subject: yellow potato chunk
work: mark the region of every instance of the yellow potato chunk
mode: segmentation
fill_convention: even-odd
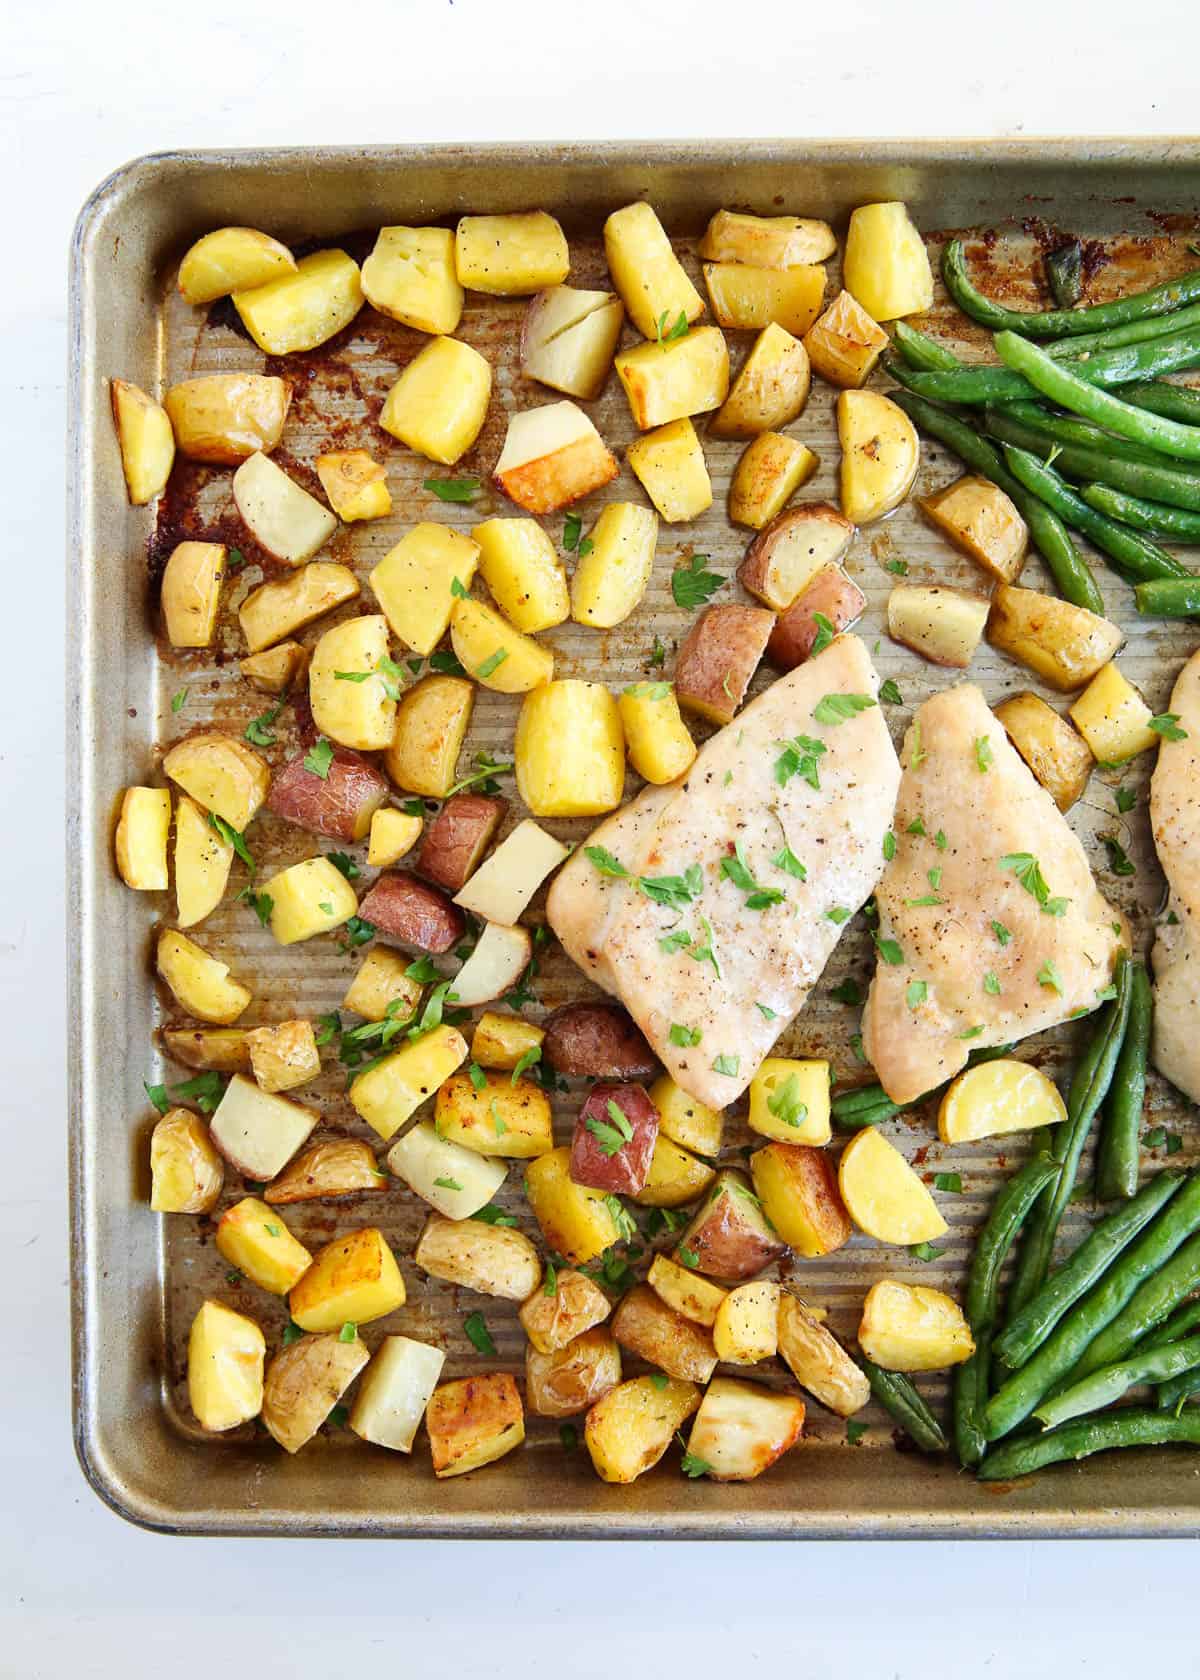
[[[338,1238],[319,1249],[307,1270],[290,1292],[289,1305],[292,1320],[303,1330],[319,1332],[340,1330],[346,1322],[361,1325],[383,1316],[406,1302],[405,1286],[394,1256],[380,1230],[369,1227]]]
[[[571,590],[573,619],[579,623],[605,629],[615,627],[633,612],[645,592],[653,567],[658,527],[657,514],[627,501],[607,504],[592,530],[590,550],[577,563]]]
[[[938,1114],[939,1135],[944,1143],[965,1142],[1058,1124],[1066,1118],[1066,1106],[1057,1088],[1048,1077],[1032,1065],[1015,1060],[999,1059],[977,1065],[958,1076],[943,1095]]]
[[[165,393],[164,404],[171,423],[178,452],[190,459],[206,463],[236,466],[258,452],[270,453],[279,443],[293,393],[290,383],[276,376],[238,372],[197,376],[177,383]]]
[[[552,540],[533,518],[493,518],[473,528],[472,536],[479,547],[478,568],[501,613],[520,632],[531,634],[563,622],[569,614],[569,597],[565,569]]]
[[[714,317],[720,327],[728,329],[762,329],[773,323],[797,337],[807,332],[820,314],[826,278],[824,268],[814,265],[797,266],[784,270],[773,270],[737,263],[705,263],[704,276]]]
[[[224,1432],[256,1417],[262,1408],[265,1341],[260,1327],[252,1320],[210,1298],[203,1303],[192,1322],[189,1335],[187,1367],[189,1403],[201,1427],[210,1432]]]
[[[174,460],[176,445],[170,420],[165,410],[137,386],[114,378],[110,384],[111,401],[129,499],[133,505],[144,505],[160,493],[165,486]]]
[[[526,695],[518,719],[514,747],[517,784],[522,800],[535,817],[598,815],[614,809],[620,804],[624,786],[624,736],[617,702],[604,686],[575,679],[550,682]]]
[[[451,639],[453,650],[465,669],[484,687],[503,693],[524,693],[552,680],[554,665],[553,653],[516,629],[485,603],[467,596],[455,600],[451,614]]]
[[[435,1212],[428,1217],[413,1255],[416,1265],[429,1275],[479,1293],[522,1302],[541,1284],[542,1268],[536,1248],[529,1238],[516,1229],[471,1219],[454,1220]]]
[[[546,1153],[554,1147],[549,1097],[535,1081],[522,1078],[513,1083],[510,1075],[499,1072],[486,1073],[480,1089],[467,1074],[457,1074],[446,1080],[437,1093],[434,1121],[439,1135],[486,1156],[530,1159]]]
[[[827,1061],[768,1057],[760,1066],[750,1085],[748,1123],[752,1131],[784,1143],[822,1145],[829,1142],[831,1136],[829,1066]]]
[[[921,237],[902,202],[882,202],[859,207],[851,213],[843,260],[844,284],[875,322],[888,321],[928,310],[933,302],[933,282],[929,259]]]
[[[418,1428],[437,1383],[446,1357],[441,1349],[403,1336],[385,1337],[361,1381],[349,1421],[350,1427],[360,1438],[393,1450],[410,1452]]]
[[[840,496],[843,515],[859,526],[878,519],[895,508],[908,493],[914,481],[920,457],[919,439],[910,419],[894,402],[876,391],[844,390],[837,399],[837,425],[842,454],[840,473]]]
[[[446,526],[427,521],[416,524],[371,571],[368,580],[393,633],[415,652],[428,657],[448,629],[455,600],[455,584],[467,591],[474,576],[480,553],[478,542]]]
[[[253,999],[251,991],[231,977],[228,965],[211,956],[176,930],[164,929],[159,937],[156,954],[157,971],[183,1009],[190,1015],[200,1020],[220,1025],[233,1024]]]
[[[423,818],[399,810],[389,805],[376,810],[372,818],[369,836],[367,863],[370,867],[382,869],[390,866],[408,853],[420,838],[423,828]]]
[[[940,1238],[948,1228],[925,1184],[896,1148],[874,1128],[865,1128],[853,1137],[842,1153],[838,1175],[839,1189],[847,1210],[858,1227],[878,1240],[907,1246]]]
[[[687,1452],[704,1466],[704,1474],[718,1482],[753,1480],[778,1460],[801,1436],[806,1408],[800,1398],[736,1379],[719,1377],[708,1386],[688,1439]]]
[[[453,333],[460,322],[464,299],[454,266],[454,234],[449,228],[392,226],[380,229],[374,249],[363,265],[361,279],[366,299],[382,313],[420,331],[440,335]]]
[[[308,859],[291,866],[265,882],[261,890],[272,902],[269,923],[270,931],[280,944],[289,945],[335,930],[357,913],[358,903],[353,888],[326,856]]]
[[[412,964],[410,958],[388,947],[376,945],[367,954],[343,999],[343,1007],[371,1021],[379,1022],[387,1018],[389,1009],[394,1005],[393,1014],[403,1021],[414,1013],[421,994],[421,985],[407,975],[407,970]]]
[[[497,1160],[486,1158],[438,1136],[431,1121],[422,1121],[411,1127],[392,1146],[387,1155],[387,1163],[391,1172],[447,1219],[453,1221],[467,1220],[492,1200],[507,1176],[507,1168]]]
[[[264,801],[271,781],[269,767],[261,756],[238,738],[215,731],[203,731],[186,738],[168,752],[163,761],[163,772],[203,808],[214,813],[240,833],[244,832]]]
[[[729,516],[732,522],[760,531],[781,512],[794,492],[811,478],[819,465],[819,457],[800,440],[772,431],[764,431],[752,439],[741,456],[730,483],[729,496]]]
[[[325,614],[358,595],[360,586],[349,568],[334,562],[314,561],[297,569],[292,575],[279,581],[266,583],[251,592],[238,610],[239,622],[251,654],[255,655],[292,635]]]
[[[1083,686],[1110,661],[1124,639],[1123,632],[1108,620],[1060,598],[1029,589],[1001,584],[993,594],[986,635],[991,644],[1034,671],[1053,688],[1065,693]]]
[[[1095,762],[1091,748],[1069,723],[1037,695],[1027,692],[1010,697],[994,708],[996,718],[1002,724],[1014,746],[1040,783],[1052,796],[1061,811],[1066,812],[1083,793]]]
[[[235,852],[234,845],[223,837],[200,807],[185,795],[177,801],[174,851],[177,918],[180,927],[191,927],[204,920],[221,901],[226,888]]]
[[[515,1380],[509,1373],[490,1373],[439,1385],[428,1403],[426,1418],[435,1476],[445,1478],[474,1470],[499,1459],[524,1441],[524,1413]]]
[[[524,1055],[540,1048],[545,1033],[544,1029],[517,1016],[506,1016],[485,1010],[476,1024],[471,1044],[471,1057],[476,1064],[485,1068],[513,1070]]]
[[[864,1407],[870,1399],[870,1384],[860,1366],[850,1357],[812,1309],[794,1295],[784,1292],[780,1295],[777,1325],[778,1352],[799,1383],[829,1409],[843,1417],[849,1417]]]
[[[188,541],[177,545],[168,560],[162,577],[161,598],[167,640],[176,648],[206,647],[212,643],[225,569],[226,547],[220,544]]]
[[[627,397],[635,424],[642,430],[661,426],[677,419],[719,408],[729,392],[729,363],[727,343],[718,327],[699,327],[669,341],[645,343],[618,353],[613,362]]]
[[[336,1136],[311,1145],[287,1165],[265,1190],[263,1199],[272,1206],[343,1196],[360,1192],[379,1192],[385,1188],[386,1176],[378,1166],[371,1148],[361,1139]]]
[[[645,1375],[617,1385],[588,1411],[585,1426],[585,1443],[597,1474],[607,1483],[628,1484],[660,1461],[682,1423],[697,1410],[701,1399],[701,1388],[689,1381]]]
[[[605,254],[610,274],[633,323],[646,339],[655,339],[675,326],[681,314],[688,324],[704,313],[704,302],[678,260],[660,220],[649,205],[639,201],[609,215],[604,227]]]
[[[213,1144],[207,1127],[198,1115],[181,1106],[167,1110],[157,1122],[152,1133],[150,1155],[152,1185],[150,1203],[152,1211],[168,1213],[208,1213],[217,1204],[223,1186],[224,1172],[222,1160]]]
[[[165,891],[169,884],[167,854],[171,812],[170,790],[164,788],[130,787],[123,795],[115,837],[115,852],[118,871],[126,885],[136,890]]]
[[[285,694],[306,675],[309,658],[308,650],[296,642],[286,642],[260,653],[248,656],[239,662],[240,673],[257,692],[273,695]]]
[[[467,1057],[467,1044],[455,1027],[442,1025],[418,1039],[407,1043],[358,1076],[350,1087],[350,1100],[356,1111],[386,1142],[461,1064]]]
[[[919,505],[930,520],[956,547],[1002,583],[1014,583],[1022,570],[1028,550],[1028,527],[1016,506],[1001,488],[986,479],[971,475],[965,475],[934,495],[920,499]]]
[[[627,451],[628,464],[643,485],[660,516],[669,523],[685,522],[696,518],[712,504],[712,488],[702,449],[692,421],[684,417],[634,439]]]
[[[984,598],[948,587],[901,584],[892,589],[887,606],[888,633],[891,637],[936,664],[961,669],[968,666],[982,638],[989,614],[989,602]]]
[[[630,761],[635,771],[650,783],[661,785],[674,781],[686,772],[696,756],[696,748],[680,712],[673,685],[666,682],[643,682],[628,686],[617,699]]]
[[[836,240],[830,225],[824,221],[787,215],[763,217],[720,209],[712,218],[698,248],[700,257],[724,263],[748,264],[767,269],[784,269],[823,262],[836,251]]]
[[[259,1287],[272,1294],[284,1296],[309,1267],[313,1256],[290,1232],[277,1212],[253,1196],[244,1198],[226,1211],[217,1225],[216,1246],[222,1257]]]
[[[573,1266],[586,1265],[619,1239],[619,1230],[605,1194],[601,1191],[576,1184],[569,1176],[570,1149],[560,1146],[531,1161],[525,1176],[526,1195],[548,1248]]]
[[[285,1347],[274,1357],[266,1370],[262,1422],[270,1434],[289,1454],[299,1451],[317,1432],[356,1375],[368,1361],[370,1353],[354,1332],[304,1337]]]
[[[283,275],[296,272],[296,261],[285,245],[268,235],[252,228],[232,226],[215,230],[196,241],[185,255],[179,268],[178,287],[185,300],[193,306],[209,303],[239,290],[256,288]]]
[[[740,1285],[728,1292],[717,1311],[713,1326],[713,1340],[718,1357],[725,1363],[754,1364],[774,1356],[777,1350],[777,1322],[780,1294],[779,1284],[775,1280],[761,1279]]]
[[[933,1288],[884,1280],[873,1285],[865,1299],[857,1338],[864,1353],[872,1362],[886,1370],[916,1372],[940,1369],[965,1362],[975,1350],[975,1342],[960,1308],[947,1294]]]
[[[687,1093],[668,1074],[662,1074],[650,1088],[648,1094],[658,1113],[660,1133],[686,1149],[708,1156],[715,1156],[720,1152],[723,1128],[722,1111],[711,1109]]]
[[[543,211],[462,217],[455,232],[455,267],[460,286],[491,295],[510,296],[526,295],[565,281],[571,267],[566,237],[556,219]]]
[[[318,1077],[320,1070],[320,1056],[312,1023],[305,1019],[297,1019],[252,1029],[246,1034],[253,1076],[262,1090],[273,1092],[296,1088]]]
[[[535,1289],[523,1304],[518,1315],[531,1344],[540,1353],[549,1354],[566,1347],[576,1338],[608,1318],[613,1308],[608,1297],[585,1273],[560,1268],[546,1284]]]
[[[695,1200],[709,1189],[716,1179],[716,1170],[660,1131],[656,1138],[649,1171],[643,1188],[633,1199],[640,1205],[652,1207],[677,1208]]]
[[[273,356],[314,349],[337,334],[353,320],[365,302],[358,265],[343,251],[335,248],[317,252],[296,262],[295,270],[265,284],[232,293],[233,304],[248,332],[260,349]]]
[[[1110,662],[1101,668],[1069,709],[1069,715],[1096,760],[1106,764],[1120,764],[1157,744],[1159,737],[1147,726],[1153,713],[1136,688],[1127,680],[1114,663]]]
[[[223,1155],[246,1177],[264,1182],[275,1178],[311,1134],[319,1116],[290,1098],[262,1091],[253,1081],[237,1073],[232,1077],[212,1119],[211,1136]]]
[[[418,453],[440,464],[452,465],[473,445],[484,423],[491,394],[492,375],[489,363],[477,350],[454,338],[438,337],[425,346],[408,365],[388,393],[379,421],[383,429]]]
[[[647,1278],[650,1288],[672,1309],[690,1321],[710,1329],[714,1326],[718,1312],[728,1292],[715,1283],[660,1253],[654,1257]]]
[[[621,1350],[609,1329],[599,1326],[583,1332],[565,1347],[547,1354],[540,1353],[530,1344],[525,1351],[526,1405],[534,1415],[559,1419],[582,1414],[621,1381]]]
[[[332,508],[341,520],[348,522],[369,520],[385,517],[392,512],[392,502],[384,466],[374,460],[366,450],[356,449],[319,454],[314,463],[314,468]]]
[[[249,1054],[245,1044],[246,1032],[241,1029],[204,1029],[188,1027],[184,1028],[164,1028],[162,1032],[163,1046],[170,1057],[186,1066],[204,1070],[211,1069],[226,1073],[249,1073]]]
[[[458,759],[471,715],[476,687],[465,678],[434,674],[422,679],[404,694],[397,713],[396,733],[384,759],[386,771],[399,788],[430,798],[445,798],[455,783]]]
[[[814,373],[830,383],[843,388],[860,388],[874,368],[881,353],[890,345],[888,336],[847,291],[843,290],[805,333],[804,342]]]
[[[395,731],[397,706],[394,673],[390,672],[387,619],[380,613],[351,618],[323,632],[313,649],[309,671],[309,699],[316,729],[335,742],[364,752],[390,747]]]

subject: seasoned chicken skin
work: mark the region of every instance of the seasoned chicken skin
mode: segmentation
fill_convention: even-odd
[[[1157,1069],[1193,1101],[1200,1101],[1200,655],[1198,651],[1185,665],[1176,682],[1169,705],[1186,734],[1182,740],[1163,739],[1151,783],[1150,810],[1154,840],[1169,887],[1168,919],[1159,925],[1152,958],[1155,1002],[1152,1054]]]

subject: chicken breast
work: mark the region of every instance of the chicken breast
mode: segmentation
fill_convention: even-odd
[[[1184,740],[1163,740],[1151,783],[1150,809],[1153,836],[1169,888],[1167,919],[1159,924],[1152,957],[1155,1000],[1152,1054],[1156,1066],[1174,1085],[1194,1101],[1200,1101],[1200,817],[1200,651],[1186,663],[1176,682],[1169,705],[1186,734]]]
[[[863,1047],[891,1100],[908,1103],[950,1078],[965,1065],[970,1050],[1025,1038],[1097,1006],[1127,935],[1123,919],[1095,886],[1082,846],[1047,793],[1017,754],[977,687],[965,683],[934,696],[920,707],[906,736],[894,829],[894,854],[878,887],[878,961],[863,1020]]]
[[[823,970],[846,922],[872,892],[883,865],[882,845],[899,784],[899,766],[876,698],[877,678],[861,641],[844,635],[818,656],[777,681],[704,745],[686,777],[672,787],[649,790],[598,828],[558,875],[548,896],[547,917],[564,947],[597,982],[618,995],[677,1084],[703,1103],[722,1109],[740,1094]]]

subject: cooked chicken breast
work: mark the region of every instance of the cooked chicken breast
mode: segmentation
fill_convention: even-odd
[[[1172,1083],[1194,1101],[1200,1101],[1200,651],[1187,662],[1177,680],[1169,704],[1187,738],[1175,741],[1163,739],[1151,783],[1150,808],[1153,836],[1169,888],[1167,920],[1159,924],[1152,959],[1155,1000],[1152,1052],[1155,1065]]]
[[[864,1049],[892,1101],[910,1102],[959,1072],[972,1049],[1018,1040],[1094,1008],[1111,980],[1118,948],[1128,940],[1122,917],[1102,896],[1093,880],[1082,846],[1013,747],[976,686],[964,684],[935,695],[919,708],[905,739],[903,776],[894,821],[894,854],[878,887],[878,961],[863,1020]]]
[[[882,841],[890,822],[900,771],[876,697],[877,678],[861,641],[843,635],[819,656],[777,681],[704,745],[686,777],[672,787],[651,789],[600,826],[558,875],[549,894],[548,918],[565,949],[594,979],[621,999],[674,1079],[697,1100],[722,1109],[741,1093],[818,978],[846,922],[872,892],[883,864]]]

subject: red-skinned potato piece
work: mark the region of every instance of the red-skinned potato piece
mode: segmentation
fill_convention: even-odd
[[[809,659],[821,628],[815,615],[822,614],[836,635],[848,629],[861,615],[866,605],[866,596],[837,564],[821,567],[793,604],[777,619],[767,645],[767,658],[781,670],[788,671]]]
[[[452,892],[460,891],[477,867],[508,809],[508,800],[464,791],[449,798],[426,829],[416,864],[417,870],[428,879]]]
[[[658,1113],[642,1084],[600,1082],[593,1087],[580,1109],[573,1136],[569,1172],[571,1179],[578,1184],[620,1194],[637,1195],[646,1183],[658,1130]],[[627,1128],[633,1135],[625,1137]]]
[[[706,608],[679,648],[675,672],[675,686],[678,703],[721,726],[730,722],[738,710],[766,646],[775,622],[774,614],[761,608],[729,604]]]
[[[359,916],[373,925],[381,936],[435,955],[449,951],[461,937],[465,928],[465,919],[462,913],[442,892],[407,873],[393,872],[381,875],[359,905]]]
[[[770,1227],[757,1195],[742,1174],[724,1170],[680,1239],[673,1258],[690,1269],[719,1278],[739,1281],[756,1275],[786,1251],[786,1245]]]
[[[658,1065],[645,1038],[625,1010],[617,1004],[582,1002],[558,1008],[544,1023],[546,1031],[542,1046],[544,1057],[557,1072],[569,1076],[616,1080],[638,1080],[651,1077]]]
[[[772,1141],[751,1155],[750,1169],[763,1209],[780,1238],[801,1255],[812,1258],[833,1252],[848,1241],[854,1229],[840,1192],[836,1170],[828,1155],[819,1147]]]
[[[351,843],[365,838],[374,812],[387,800],[389,783],[368,759],[351,749],[335,745],[327,776],[323,778],[304,766],[305,751],[298,754],[274,775],[266,803],[272,813],[306,830]]]
[[[774,611],[783,612],[794,603],[822,565],[840,563],[856,531],[852,523],[827,503],[812,503],[791,509],[777,516],[751,543],[737,573],[742,586]]]

